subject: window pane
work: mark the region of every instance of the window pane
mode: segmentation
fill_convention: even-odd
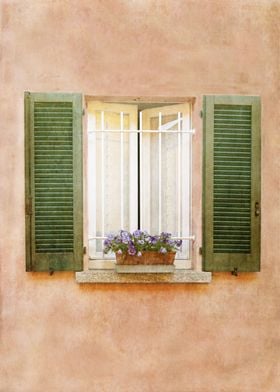
[[[142,158],[143,169],[142,188],[142,204],[143,208],[142,221],[142,229],[146,229],[153,234],[158,234],[163,231],[171,232],[174,237],[190,237],[190,161],[191,157],[190,150],[190,135],[177,130],[190,130],[190,121],[187,104],[184,112],[178,111],[178,105],[161,108],[143,110],[143,119],[144,129],[159,130],[161,121],[161,133],[143,133]],[[177,257],[185,258],[189,258],[189,241],[183,241],[182,252]],[[180,116],[180,124],[178,121],[178,116]]]
[[[137,113],[135,109],[132,113],[125,111],[125,104],[123,108],[123,115],[119,110],[119,104],[114,112],[114,105],[110,105],[110,111],[105,106],[103,110],[93,110],[89,115],[89,145],[88,151],[89,167],[88,180],[89,210],[89,237],[103,237],[110,232],[117,231],[121,228],[131,231],[131,225],[134,230],[137,226],[137,154],[135,154],[135,148],[137,151],[137,135],[135,134],[116,132],[122,128],[124,130],[135,129],[136,125]],[[102,257],[103,241],[91,239],[90,242],[90,257]]]

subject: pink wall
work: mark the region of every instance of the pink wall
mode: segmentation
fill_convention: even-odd
[[[60,0],[0,0],[1,42],[1,114],[1,152],[0,159],[1,181],[0,199],[1,207],[1,351],[0,392],[74,391],[119,392],[276,392],[280,391],[279,232],[279,101],[279,1],[267,0]],[[95,95],[194,96],[200,98],[204,93],[262,95],[262,272],[234,277],[229,274],[215,274],[210,285],[149,285],[77,285],[73,273],[37,274],[24,272],[24,157],[23,90],[78,92]],[[200,191],[201,181],[199,177],[195,182],[196,189]],[[201,215],[197,202],[197,216]]]

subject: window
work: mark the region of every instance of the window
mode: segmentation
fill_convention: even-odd
[[[103,237],[107,230],[114,230],[122,226],[130,230],[139,227],[158,232],[162,230],[172,231],[174,236],[191,236],[191,147],[192,129],[190,104],[155,104],[151,108],[139,104],[90,102],[88,110],[88,182],[89,200],[88,204],[90,236],[90,256],[99,258],[101,254],[101,241],[93,237]],[[85,185],[83,170],[84,149],[82,140],[83,130],[83,99],[81,94],[69,94],[25,93],[25,156],[26,232],[26,271],[83,270],[84,222],[83,189]],[[193,159],[203,159],[203,239],[202,248],[203,270],[208,271],[260,271],[260,265],[260,111],[260,98],[252,96],[205,96],[203,111],[203,135],[196,135],[203,144],[203,154]],[[179,258],[186,260],[190,254],[187,238]],[[201,108],[195,107],[196,116]],[[196,172],[194,176],[202,176]]]
[[[89,101],[87,105],[88,123],[88,147],[87,162],[89,242],[89,259],[103,259],[103,240],[105,235],[110,232],[115,232],[121,229],[132,231],[139,229],[145,230],[153,234],[158,234],[163,231],[171,232],[174,237],[183,239],[182,249],[177,256],[177,265],[183,267],[183,261],[190,259],[191,221],[190,201],[191,177],[191,140],[193,133],[191,125],[191,106],[189,102],[182,104],[174,104],[161,103],[147,104],[107,103],[95,101]]]

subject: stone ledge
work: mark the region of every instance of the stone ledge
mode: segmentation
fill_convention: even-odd
[[[211,272],[207,272],[188,270],[177,270],[173,273],[162,273],[158,274],[152,273],[137,273],[119,274],[114,270],[87,270],[89,271],[76,272],[76,282],[81,284],[86,283],[105,283],[109,284],[114,283],[143,283],[147,284],[162,283],[176,284],[193,283],[210,283],[212,276]]]

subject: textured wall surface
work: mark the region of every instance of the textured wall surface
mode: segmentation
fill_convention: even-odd
[[[1,102],[0,111],[0,155],[1,187],[0,191],[1,327],[0,391],[7,392],[113,392],[278,392],[280,388],[280,348],[279,193],[279,1],[266,0],[0,0],[1,47],[0,92]],[[214,274],[212,283],[208,285],[161,286],[157,285],[77,285],[72,273],[38,274],[25,272],[24,215],[24,147],[23,94],[24,90],[78,92],[95,95],[180,96],[197,96],[197,113],[203,94],[239,94],[262,95],[262,272],[234,277],[229,274]],[[195,232],[200,240],[200,196],[194,199]],[[198,174],[194,180],[194,193],[199,196],[201,189],[201,178]],[[201,162],[197,159],[194,170],[200,172]],[[201,138],[195,149],[198,156],[201,150]],[[201,132],[200,119],[196,116],[197,128]]]

